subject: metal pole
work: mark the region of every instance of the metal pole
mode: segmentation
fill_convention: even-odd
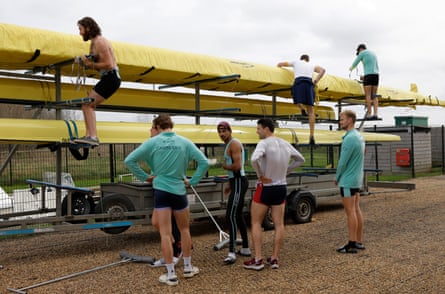
[[[56,184],[61,186],[62,182],[62,148],[58,148],[56,152]],[[56,103],[61,101],[61,70],[59,66],[56,67],[55,79]],[[62,216],[62,206],[61,208],[62,200],[62,194],[61,189],[56,189],[56,216]],[[59,120],[61,119],[61,109],[56,109],[56,119]]]
[[[110,167],[109,165],[110,173],[110,182],[113,183],[116,176],[116,172],[115,161],[116,160],[115,155],[115,144],[109,144],[109,159]]]
[[[196,125],[200,125],[200,113],[199,115],[200,109],[200,85],[199,83],[195,83],[195,112],[196,110],[195,119],[195,123]]]
[[[120,261],[105,265],[101,266],[91,269],[80,272],[67,275],[57,278],[43,282],[25,287],[19,289],[7,288],[8,291],[17,293],[26,294],[26,290],[32,289],[60,281],[75,277],[92,272],[106,268],[120,264],[125,263],[132,261],[133,260],[129,258],[125,258],[121,260]]]
[[[444,141],[445,133],[445,127],[443,124],[442,126],[442,174],[445,174],[445,139]]]
[[[378,147],[377,142],[374,142],[375,161],[375,167],[377,172],[376,173],[376,181],[379,181],[379,171],[378,173],[379,168],[378,151]],[[377,133],[377,127],[378,126],[374,125],[374,132]]]
[[[414,152],[414,126],[412,125],[410,125],[411,136],[411,145],[410,160],[411,164],[412,178],[415,178],[415,168],[414,159],[415,161]]]
[[[230,239],[230,237],[228,233],[224,232],[215,219],[195,189],[191,184],[190,187],[195,195],[198,199],[203,207],[205,211],[209,216],[219,231],[219,241],[220,242],[215,245],[214,246],[214,251],[222,249],[225,245],[229,243]]]
[[[276,93],[273,93],[272,98],[272,117],[275,117],[277,115],[276,102]]]

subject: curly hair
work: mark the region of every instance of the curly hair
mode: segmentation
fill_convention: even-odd
[[[85,36],[86,40],[89,40],[94,38],[99,35],[101,35],[101,29],[97,23],[93,18],[89,17],[84,17],[78,21],[78,25],[79,25],[83,26],[86,30],[86,34]]]

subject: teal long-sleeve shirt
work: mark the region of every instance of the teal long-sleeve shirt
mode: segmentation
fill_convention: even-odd
[[[379,74],[379,68],[378,64],[377,57],[372,51],[366,50],[362,50],[357,56],[353,62],[350,69],[352,70],[358,65],[360,61],[363,63],[363,67],[364,75],[375,74]]]
[[[156,176],[153,181],[153,187],[157,189],[178,195],[182,195],[186,193],[186,188],[183,181],[186,173],[189,162],[194,159],[197,163],[197,168],[194,174],[190,180],[191,185],[196,186],[205,174],[209,166],[208,161],[204,154],[188,139],[178,135],[173,132],[163,132],[146,141],[127,156],[124,162],[130,171],[135,175],[137,179],[143,182],[147,180],[149,174],[144,171],[137,162],[144,161],[152,170],[151,174]]]
[[[340,157],[336,171],[336,181],[340,187],[349,188],[361,188],[363,184],[364,162],[365,144],[360,132],[355,129],[347,131],[343,138],[341,149]]]

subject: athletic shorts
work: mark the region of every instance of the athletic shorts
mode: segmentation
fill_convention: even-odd
[[[291,91],[293,98],[294,104],[301,104],[313,106],[314,104],[315,97],[314,86],[312,80],[312,78],[304,77],[297,77],[294,81],[294,83],[291,89]]]
[[[378,86],[379,82],[379,75],[377,74],[369,74],[364,76],[363,85],[366,86]]]
[[[258,183],[253,197],[253,201],[259,203],[263,204],[267,206],[279,205],[283,204],[286,199],[287,189],[286,185],[265,186],[261,183]]]
[[[165,209],[170,208],[174,211],[178,211],[186,209],[188,206],[188,199],[186,194],[184,195],[179,195],[156,189],[153,189],[154,201],[154,208],[157,209]]]
[[[119,89],[121,82],[120,75],[119,77],[119,72],[117,69],[113,69],[102,74],[101,77],[100,81],[95,85],[94,90],[97,93],[105,99],[107,99],[112,95]]]
[[[350,188],[340,187],[340,192],[342,197],[350,197],[355,196],[355,194],[360,192],[360,188]]]

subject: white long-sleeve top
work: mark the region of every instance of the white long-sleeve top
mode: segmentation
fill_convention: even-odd
[[[266,186],[277,185],[287,185],[286,176],[296,168],[305,162],[305,160],[301,153],[297,150],[288,142],[280,138],[274,136],[270,136],[265,139],[260,140],[255,149],[251,157],[251,163],[259,179],[262,176],[272,179],[272,183],[262,183]]]

